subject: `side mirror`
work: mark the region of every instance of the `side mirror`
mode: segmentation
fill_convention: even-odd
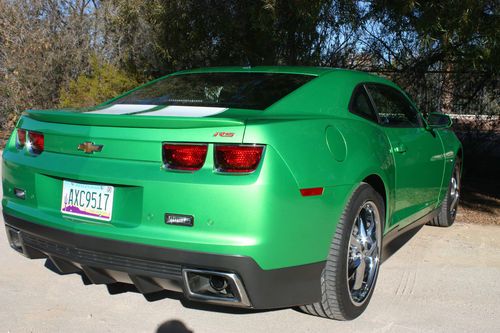
[[[449,128],[451,127],[453,123],[451,118],[448,115],[434,112],[435,113],[430,113],[427,119],[428,128],[430,129]]]

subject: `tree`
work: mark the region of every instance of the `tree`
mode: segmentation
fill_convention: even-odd
[[[93,5],[89,0],[61,1],[51,0],[20,0],[14,1],[0,0],[0,69],[0,126],[11,127],[21,112],[29,108],[49,108],[58,103],[60,88],[71,78],[88,67],[88,60],[93,48],[93,27],[90,22]]]
[[[80,86],[82,96],[90,94],[83,84],[77,84],[92,72],[90,59],[94,56],[102,63],[112,65],[116,73],[141,81],[186,68],[226,65],[303,65],[353,68],[384,73],[408,90],[426,111],[445,110],[490,113],[500,113],[494,99],[498,96],[499,49],[500,31],[498,7],[495,0],[396,1],[392,0],[361,1],[343,0],[150,0],[0,0],[0,122],[6,127],[11,127],[22,110],[29,108],[49,108],[60,104],[60,98],[67,99],[67,92]],[[68,87],[71,80],[74,88]]]
[[[498,5],[497,1],[491,0],[398,1],[373,1],[370,10],[370,22],[367,26],[373,29],[367,33],[370,37],[369,49],[374,50],[389,68],[404,71],[403,85],[418,87],[417,81],[421,81],[420,73],[430,71],[440,72],[441,79],[436,82],[440,88],[438,99],[442,103],[432,109],[440,109],[445,112],[457,112],[457,109],[465,109],[464,103],[468,104],[483,95],[485,90],[498,90],[498,74],[500,63],[498,55],[500,51],[500,31]],[[500,111],[488,108],[491,112],[499,113]],[[466,83],[462,78],[465,74],[468,78]]]
[[[239,65],[337,65],[349,66],[350,54],[354,49],[357,20],[357,7],[352,1],[310,0],[268,0],[264,1],[258,0],[241,1],[233,0],[195,0],[179,1],[153,0],[148,2],[115,0],[116,12],[108,21],[116,33],[118,49],[125,51],[123,55],[117,55],[123,66],[137,72],[139,68],[153,75],[158,75],[181,69],[206,66]]]

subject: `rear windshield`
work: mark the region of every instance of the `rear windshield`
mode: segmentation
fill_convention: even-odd
[[[263,110],[314,78],[315,76],[307,75],[272,73],[202,73],[200,74],[192,74],[174,75],[139,89],[114,101],[113,104],[138,104],[161,105],[185,105],[252,109]]]

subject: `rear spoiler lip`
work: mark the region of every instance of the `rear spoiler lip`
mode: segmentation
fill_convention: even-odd
[[[179,117],[149,116],[119,115],[97,114],[82,113],[54,110],[28,110],[23,114],[32,119],[45,122],[78,125],[96,126],[119,127],[157,128],[192,128],[242,126],[245,125],[245,120],[241,119],[209,117]]]

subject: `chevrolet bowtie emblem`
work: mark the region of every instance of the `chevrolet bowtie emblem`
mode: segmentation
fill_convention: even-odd
[[[88,154],[91,154],[95,152],[101,152],[103,148],[103,145],[95,145],[94,143],[90,142],[85,142],[78,145],[78,150],[82,151]]]

